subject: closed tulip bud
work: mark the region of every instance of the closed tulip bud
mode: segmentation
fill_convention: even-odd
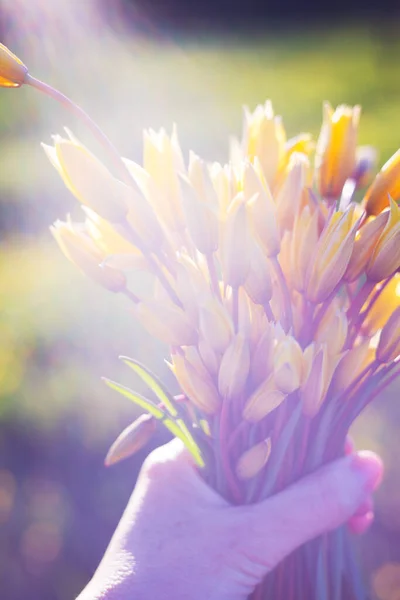
[[[318,347],[314,345],[309,346],[305,351],[305,359],[308,364],[308,372],[300,389],[300,395],[303,405],[303,413],[310,417],[314,417],[319,411],[322,405],[331,382],[334,370],[339,358],[335,359],[330,355],[326,343]]]
[[[247,401],[243,411],[243,416],[247,421],[254,422],[258,422],[279,406],[287,396],[284,393],[276,387],[273,375],[262,382],[256,390],[250,396]]]
[[[91,208],[102,217],[114,223],[123,221],[128,213],[128,208],[121,197],[121,191],[120,182],[114,178],[105,166],[92,154],[86,148],[75,141],[63,139],[59,136],[54,136],[54,148],[42,145],[48,157],[59,173],[67,187],[79,201]]]
[[[286,229],[292,229],[294,220],[300,209],[302,196],[306,183],[307,171],[309,168],[309,160],[304,154],[296,153],[291,156],[284,179],[279,189],[275,195],[276,201],[276,217],[279,225],[282,231]]]
[[[152,207],[142,194],[137,190],[120,182],[117,182],[119,190],[119,197],[124,204],[128,209],[128,213],[126,219],[136,234],[147,247],[151,249],[158,255],[161,248],[168,248],[168,243],[164,231]]]
[[[345,280],[350,282],[356,280],[364,271],[373,253],[377,243],[387,223],[389,215],[387,210],[376,217],[365,223],[357,233],[355,240],[351,257],[344,276]]]
[[[353,217],[354,209],[352,205],[347,211],[343,213],[339,211],[334,213],[331,218],[328,225],[322,233],[315,251],[315,257],[309,266],[306,277],[306,292],[307,296],[311,301],[319,303],[325,300],[340,282],[347,268],[352,253],[357,226],[353,226]]]
[[[182,196],[182,204],[186,222],[190,236],[197,249],[202,253],[209,256],[217,250],[218,246],[218,222],[217,215],[214,208],[205,199],[201,198],[188,179],[181,175],[180,181]]]
[[[394,274],[400,268],[400,207],[392,200],[390,200],[390,213],[386,225],[379,238],[367,266],[366,273],[370,280],[378,282],[383,280]]]
[[[331,355],[338,355],[342,350],[347,336],[348,324],[345,312],[339,307],[338,302],[332,302],[320,322],[314,337],[315,341],[321,344],[326,344],[328,351]]]
[[[219,409],[221,401],[216,388],[210,376],[206,376],[204,373],[200,374],[192,364],[183,356],[179,354],[174,354],[172,358],[173,362],[172,369],[182,390],[195,407],[207,414],[215,414]]]
[[[276,210],[272,196],[266,184],[264,185],[255,167],[249,163],[245,163],[243,178],[243,193],[248,203],[248,211],[252,228],[256,236],[258,242],[268,258],[275,256],[279,253],[280,247],[280,238],[276,222],[276,218],[275,214]]]
[[[162,303],[155,300],[140,301],[135,307],[135,313],[138,319],[143,325],[149,333],[168,345],[175,346],[183,346],[195,344],[198,337],[197,332],[183,310],[173,304]]]
[[[156,419],[151,415],[147,414],[143,414],[130,425],[122,431],[110,448],[105,459],[105,465],[110,466],[134,454],[143,448],[151,439],[156,429]]]
[[[226,219],[223,225],[221,254],[222,252],[222,268],[224,276],[224,282],[234,288],[237,288],[245,282],[250,268],[250,237],[246,204],[243,195],[239,194],[232,202],[227,212]]]
[[[250,270],[244,285],[244,289],[248,295],[255,304],[265,305],[269,302],[272,296],[272,283],[267,260],[265,256],[258,245],[254,243],[251,249]]]
[[[200,306],[200,330],[203,337],[217,353],[223,353],[228,346],[233,335],[234,331],[232,320],[226,308],[215,298],[211,296],[207,296]]]
[[[206,339],[200,339],[198,345],[198,350],[202,360],[205,366],[209,372],[212,376],[216,376],[218,373],[220,365],[220,357]]]
[[[341,194],[345,182],[352,174],[356,165],[356,152],[358,128],[361,111],[360,106],[351,107],[344,105],[338,106],[335,111],[327,102],[324,106],[324,118],[319,139],[317,145],[315,163],[317,187],[321,195],[327,198],[338,198]]]
[[[335,372],[333,384],[334,389],[340,392],[346,389],[358,376],[366,366],[369,361],[369,350],[370,340],[368,339],[357,346],[353,347],[344,354],[340,360]]]
[[[140,251],[117,232],[115,228],[105,219],[101,217],[91,209],[85,206],[82,208],[87,216],[85,224],[86,230],[92,239],[104,255],[131,255],[137,257],[141,256],[143,261],[145,264],[145,259]]]
[[[249,449],[242,454],[239,459],[236,466],[236,473],[238,478],[242,480],[247,480],[256,476],[268,462],[271,452],[271,439],[267,438]]]
[[[28,72],[27,68],[21,60],[10,51],[7,47],[0,43],[0,87],[15,88],[19,87],[25,83]]]
[[[293,287],[302,293],[304,290],[307,271],[314,258],[319,236],[318,225],[319,216],[318,211],[311,212],[310,208],[307,204],[296,218],[295,218],[291,240],[289,261],[290,275],[290,279],[293,283]]]
[[[224,167],[218,163],[214,163],[210,169],[210,175],[217,198],[217,201],[219,209],[219,214],[223,216],[225,215],[230,204],[236,192],[236,187],[234,179],[233,170],[230,165],[225,165]]]
[[[275,343],[274,327],[270,322],[265,329],[256,346],[252,354],[250,370],[251,381],[254,386],[260,385],[271,373],[273,366],[273,358]]]
[[[245,388],[250,366],[250,353],[248,341],[243,334],[239,333],[233,339],[223,355],[218,375],[218,388],[220,393],[223,398],[231,399],[240,395]]]
[[[382,330],[376,353],[377,359],[383,363],[393,362],[400,354],[400,307],[397,307],[388,320]]]
[[[53,235],[66,257],[82,271],[87,276],[104,288],[113,292],[120,292],[126,289],[126,279],[124,274],[120,271],[103,264],[105,256],[87,234],[84,229],[84,225],[67,222],[56,221],[50,229]]]
[[[170,139],[163,129],[157,133],[152,130],[144,132],[144,141],[143,164],[145,170],[150,176],[151,183],[148,187],[148,199],[157,214],[171,231],[182,231],[185,226],[181,200],[181,195],[177,173],[185,171],[181,152],[175,129]]]
[[[280,170],[286,169],[293,154],[298,153],[303,154],[308,157],[315,148],[315,144],[312,139],[311,135],[306,133],[302,133],[288,140],[285,146],[285,154],[283,162],[281,166]]]
[[[300,345],[292,336],[288,336],[276,346],[273,359],[274,377],[274,381],[277,388],[286,394],[289,394],[298,389],[301,383],[304,370],[304,365],[303,354]]]
[[[263,172],[269,186],[273,185],[275,181],[279,165],[283,160],[285,153],[286,136],[281,117],[275,115],[270,101],[266,101],[265,105],[258,105],[252,114],[245,107],[244,120],[243,146],[245,155],[253,162],[257,156],[262,166]]]
[[[215,191],[208,167],[205,162],[192,152],[190,151],[188,171],[188,178],[193,187],[201,200],[216,209],[218,203],[216,191]]]
[[[389,198],[391,197],[397,200],[400,198],[400,148],[384,165],[367,191],[363,201],[367,215],[377,215],[389,205]]]

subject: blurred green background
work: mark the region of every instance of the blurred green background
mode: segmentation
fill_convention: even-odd
[[[0,90],[0,595],[6,600],[67,600],[75,597],[95,568],[130,492],[143,455],[106,472],[101,462],[115,435],[135,417],[135,408],[102,386],[101,374],[128,384],[134,381],[117,360],[119,353],[138,357],[168,380],[169,376],[163,362],[166,352],[135,323],[127,302],[96,287],[67,263],[50,236],[47,226],[70,211],[78,219],[81,213],[46,158],[39,144],[66,125],[95,151],[99,150],[80,123],[49,99],[32,89]],[[322,101],[363,105],[359,144],[371,144],[379,150],[379,165],[388,159],[400,144],[400,42],[393,23],[278,31],[254,35],[199,35],[189,37],[131,34],[112,29],[88,11],[73,16],[60,10],[40,19],[27,9],[4,41],[28,64],[31,73],[64,91],[87,110],[125,155],[140,162],[143,127],[170,129],[176,122],[185,157],[191,148],[208,160],[227,160],[229,134],[241,135],[242,104],[252,107],[270,97],[278,114],[282,114],[289,136],[308,130],[317,136],[321,121]],[[360,544],[367,577],[383,563],[400,561],[400,472],[398,467],[400,406],[397,400],[398,388],[393,388],[355,427],[356,444],[381,452],[387,464],[387,477],[378,495],[376,525]]]

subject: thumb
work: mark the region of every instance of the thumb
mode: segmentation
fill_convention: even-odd
[[[379,457],[370,452],[361,452],[340,459],[324,467],[269,499],[247,509],[245,521],[244,551],[248,557],[257,557],[261,570],[260,577],[275,566],[281,560],[302,544],[323,533],[334,529],[346,522],[379,484],[383,473],[383,464]]]

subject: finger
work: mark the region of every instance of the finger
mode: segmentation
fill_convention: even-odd
[[[348,527],[351,533],[358,535],[365,533],[369,528],[373,522],[374,518],[374,513],[371,511],[361,516],[353,517],[348,523]]]
[[[244,535],[244,550],[262,562],[266,571],[272,568],[281,560],[302,544],[327,531],[334,529],[349,520],[377,486],[382,478],[383,466],[378,456],[368,452],[364,452],[347,456],[330,464],[271,498],[247,510]]]

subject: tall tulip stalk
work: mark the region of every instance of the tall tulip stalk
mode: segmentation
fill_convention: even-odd
[[[169,346],[169,365],[176,378],[176,388],[171,393],[149,369],[132,359],[121,357],[149,387],[149,399],[107,378],[105,383],[140,406],[144,412],[114,443],[105,461],[110,465],[145,445],[160,422],[185,443],[205,480],[232,504],[255,504],[342,454],[346,436],[353,421],[400,373],[400,209],[396,202],[400,196],[400,150],[388,161],[368,187],[374,164],[374,151],[356,146],[361,107],[325,105],[320,136],[316,145],[306,133],[288,140],[280,117],[275,116],[270,102],[245,112],[242,139],[231,144],[229,164],[207,163],[194,154],[184,161],[176,133],[145,131],[142,166],[119,156],[107,138],[80,108],[45,84],[30,76],[25,66],[4,47],[0,51],[0,85],[13,88],[26,83],[54,97],[83,118],[109,153],[111,171],[68,132],[68,138],[56,136],[52,146],[43,145],[48,157],[73,195],[82,203],[86,219],[81,223],[57,221],[50,229],[63,252],[83,273],[111,292],[124,294],[132,304],[133,312],[150,334]],[[367,596],[354,561],[347,529],[341,528],[302,547],[277,568],[254,593],[253,599],[316,600],[364,600]],[[135,289],[129,288],[125,272],[141,270],[150,274],[155,284],[151,295],[144,294],[137,277]],[[354,194],[367,187],[363,200],[356,204]]]

